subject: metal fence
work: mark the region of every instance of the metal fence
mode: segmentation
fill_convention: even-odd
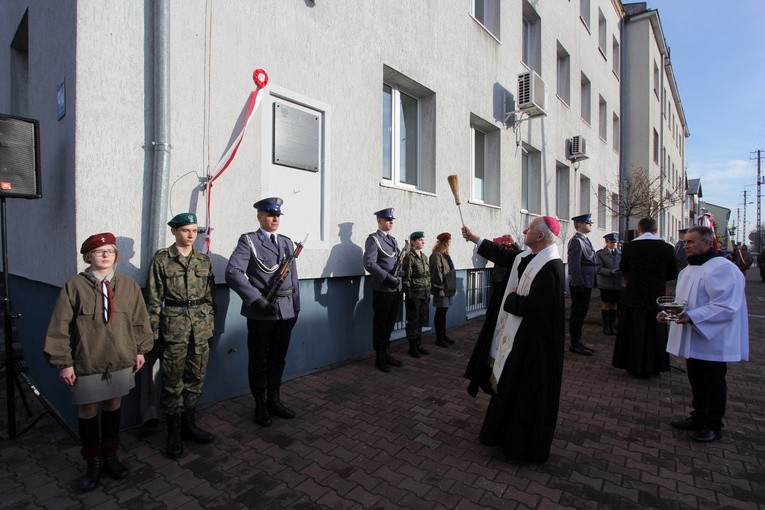
[[[487,308],[490,299],[491,283],[491,268],[485,268],[481,269],[467,270],[466,309],[467,313],[473,312]]]

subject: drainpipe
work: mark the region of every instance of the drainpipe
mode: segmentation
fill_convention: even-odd
[[[153,25],[154,54],[153,59],[154,76],[153,99],[153,112],[154,116],[152,148],[154,152],[151,195],[150,229],[149,250],[146,258],[147,262],[159,248],[163,248],[165,244],[165,227],[168,204],[170,151],[170,144],[169,69],[169,0],[158,0],[154,2]]]

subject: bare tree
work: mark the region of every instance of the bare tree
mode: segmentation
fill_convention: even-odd
[[[641,167],[630,169],[629,175],[625,184],[622,188],[617,200],[613,201],[609,196],[602,197],[598,195],[598,200],[600,204],[613,213],[626,218],[658,217],[661,212],[683,202],[686,192],[685,179],[679,184],[675,184],[663,179],[661,175],[650,177],[648,171]]]

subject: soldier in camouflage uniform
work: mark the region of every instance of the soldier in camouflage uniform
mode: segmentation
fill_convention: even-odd
[[[162,375],[163,383],[161,403],[168,429],[166,457],[177,460],[183,453],[182,438],[202,444],[211,443],[214,439],[213,435],[197,427],[195,420],[196,406],[201,394],[209,356],[210,342],[213,335],[215,307],[214,296],[214,279],[210,259],[193,247],[198,232],[196,215],[190,213],[184,213],[175,216],[168,224],[177,241],[171,246],[157,251],[151,262],[147,286],[147,305],[156,344],[162,345]]]
[[[405,297],[406,315],[406,332],[410,347],[408,353],[417,359],[422,355],[427,355],[431,353],[421,345],[422,328],[427,322],[429,311],[429,302],[431,282],[428,258],[422,252],[425,243],[423,231],[415,231],[410,236],[411,249],[404,259],[403,263],[402,278],[403,289]]]

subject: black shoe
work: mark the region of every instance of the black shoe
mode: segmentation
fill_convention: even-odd
[[[181,437],[185,440],[191,440],[199,444],[208,444],[214,442],[214,435],[198,427],[195,422],[195,409],[188,409],[182,413],[181,420]]]
[[[126,478],[129,474],[129,470],[121,461],[115,452],[103,453],[103,471],[107,473],[113,480],[120,480]]]
[[[272,424],[272,420],[269,414],[266,402],[264,401],[256,401],[256,406],[254,420],[257,424],[264,427],[268,427]]]
[[[386,361],[388,365],[395,367],[402,367],[404,363],[400,360],[391,355],[387,350],[384,355]]]
[[[431,352],[426,349],[418,342],[417,347],[417,351],[422,355],[429,355],[430,353]]]
[[[573,353],[578,354],[585,356],[592,356],[593,352],[590,350],[585,348],[583,344],[573,344],[569,347],[569,351]]]
[[[440,347],[443,347],[448,348],[450,345],[445,339],[441,338],[440,339],[436,339],[435,344]]]
[[[295,412],[283,405],[280,399],[280,389],[267,390],[268,398],[268,402],[267,407],[269,414],[285,419],[291,419],[295,418]]]
[[[451,339],[447,336],[444,336],[443,339],[446,343],[451,345],[455,344],[455,341]]]
[[[81,481],[79,487],[82,492],[89,492],[95,489],[99,485],[99,481],[102,471],[102,462],[100,457],[87,460],[87,468],[82,480]]]
[[[672,427],[683,430],[691,430],[698,431],[702,430],[702,425],[691,417],[680,420],[675,420],[669,423]]]
[[[416,358],[420,358],[421,356],[419,351],[415,344],[408,349],[408,354],[413,357]]]
[[[692,440],[696,442],[707,443],[720,440],[721,438],[721,432],[708,429],[704,429],[692,435]]]
[[[592,354],[594,354],[596,351],[590,347],[583,343],[580,343],[580,345],[584,350],[588,351]]]
[[[390,372],[391,370],[385,356],[385,353],[381,351],[376,352],[375,364],[376,368],[383,372]]]

